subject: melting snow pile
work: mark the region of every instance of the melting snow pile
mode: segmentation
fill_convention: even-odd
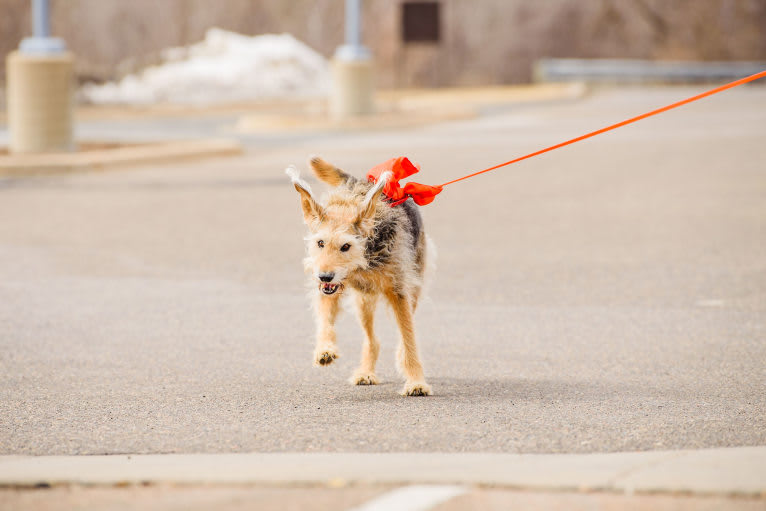
[[[327,62],[322,56],[289,34],[247,36],[214,28],[208,30],[203,41],[187,47],[170,48],[162,51],[162,64],[148,68],[136,75],[128,75],[118,82],[85,86],[82,91],[83,98],[93,103],[146,104],[160,102],[185,103],[211,103],[280,98],[308,97],[325,95],[329,87],[329,70]]]

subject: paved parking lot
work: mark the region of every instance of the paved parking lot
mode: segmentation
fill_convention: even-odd
[[[745,87],[450,188],[423,210],[426,227],[439,249],[438,271],[416,319],[422,355],[434,397],[402,399],[393,362],[396,334],[389,315],[379,311],[377,322],[383,345],[377,387],[353,387],[346,384],[359,355],[361,333],[350,313],[342,318],[339,329],[341,358],[328,369],[311,367],[313,327],[301,267],[303,230],[297,196],[281,171],[315,153],[357,174],[393,156],[406,155],[422,164],[421,183],[439,183],[693,94],[698,88],[654,88],[597,91],[582,100],[488,109],[475,119],[398,130],[285,135],[278,139],[242,138],[250,149],[243,157],[0,182],[0,454],[77,454],[282,451],[597,452],[759,445],[766,443],[766,207],[766,88]],[[224,130],[205,121],[199,130]],[[113,129],[130,131],[129,122]]]

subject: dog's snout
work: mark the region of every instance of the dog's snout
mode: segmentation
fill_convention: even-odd
[[[336,273],[332,272],[319,272],[318,275],[319,280],[323,282],[331,282],[334,278]]]

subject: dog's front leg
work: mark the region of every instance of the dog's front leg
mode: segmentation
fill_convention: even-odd
[[[349,380],[353,385],[376,385],[378,380],[375,374],[375,368],[380,348],[378,340],[374,332],[374,317],[376,304],[378,296],[376,294],[364,293],[359,293],[356,301],[359,320],[365,334],[365,342],[362,349],[362,355],[360,365]]]
[[[324,366],[331,364],[338,356],[336,348],[336,343],[335,322],[339,309],[339,296],[331,296],[319,295],[317,299],[316,309],[317,331],[317,340],[314,355],[314,364]]]
[[[431,394],[430,386],[425,381],[422,366],[419,360],[415,337],[412,311],[413,311],[412,303],[406,295],[393,292],[387,293],[387,297],[394,311],[400,329],[401,339],[397,352],[397,359],[400,369],[406,377],[406,382],[401,394],[409,396],[422,396]]]

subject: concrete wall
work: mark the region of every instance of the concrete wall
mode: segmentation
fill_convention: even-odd
[[[377,80],[380,87],[492,84],[525,82],[531,78],[531,63],[541,57],[619,57],[706,60],[766,60],[766,0],[441,0],[443,41],[438,45],[403,45],[400,39],[400,0],[365,0],[364,38],[377,59]],[[215,26],[244,33],[290,32],[328,57],[343,38],[343,0],[52,0],[54,34],[65,38],[78,57],[77,72],[81,79],[109,80],[157,60],[160,49],[199,41],[208,27]],[[28,0],[0,0],[0,50],[3,54],[17,46],[20,39],[29,33]]]

